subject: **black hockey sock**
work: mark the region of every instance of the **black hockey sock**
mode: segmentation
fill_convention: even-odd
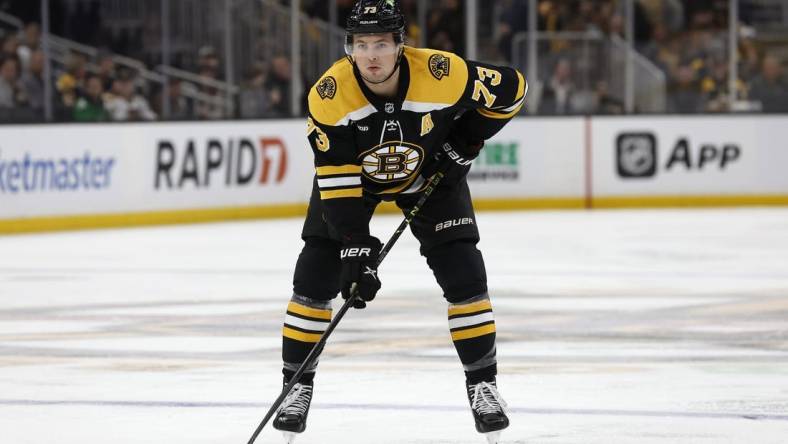
[[[298,382],[302,384],[312,384],[315,376],[315,372],[311,372],[307,373],[303,373]],[[284,385],[288,384],[296,372],[285,369],[283,369],[284,381]]]
[[[481,382],[490,382],[494,381],[497,374],[497,364],[494,364],[488,367],[472,371],[465,371],[466,381],[470,384],[477,384]]]
[[[486,380],[495,375],[496,367],[496,330],[491,303],[488,296],[485,294],[460,303],[450,305],[448,310],[449,326],[453,342],[468,378]]]
[[[305,360],[311,350],[320,339],[331,320],[332,312],[330,302],[326,301],[318,301],[294,295],[288,306],[283,331],[282,357],[283,361],[283,373],[287,378],[292,377],[300,366]],[[311,382],[317,367],[317,360],[306,371],[300,379],[301,382]]]

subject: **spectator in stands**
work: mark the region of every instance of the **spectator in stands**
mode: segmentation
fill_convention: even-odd
[[[612,95],[610,95],[608,84],[606,81],[602,80],[596,83],[596,90],[594,91],[595,97],[595,108],[592,113],[605,115],[618,114],[624,114],[624,107],[620,100],[615,99]]]
[[[55,107],[55,118],[59,121],[68,121],[72,119],[73,115],[73,108],[76,102],[77,96],[77,88],[76,79],[67,73],[59,77],[56,83],[56,88],[58,92],[58,98]]]
[[[22,87],[28,99],[28,105],[32,110],[35,115],[41,115],[44,107],[44,71],[45,57],[44,52],[40,49],[36,49],[31,54],[28,69],[22,75],[20,81]]]
[[[108,120],[108,114],[104,106],[104,102],[103,98],[104,92],[103,84],[101,78],[95,75],[89,75],[87,78],[84,92],[76,101],[73,112],[73,120],[79,122],[98,122]]]
[[[158,92],[155,98],[156,110],[157,114],[164,118],[172,120],[189,120],[195,118],[195,114],[193,102],[184,94],[183,82],[179,79],[170,77],[169,82],[169,86],[168,90],[169,98],[169,115],[165,116],[163,108],[162,99],[163,90]]]
[[[742,79],[748,82],[758,74],[760,62],[760,58],[757,45],[755,41],[756,32],[754,28],[747,26],[740,26],[739,31],[739,62],[739,74]]]
[[[681,31],[684,25],[684,6],[681,0],[638,0],[641,6],[653,25],[659,24],[665,28],[667,32],[674,33]]]
[[[572,100],[573,96],[576,92],[576,88],[572,80],[572,69],[569,59],[562,58],[556,63],[553,74],[549,82],[545,85],[540,102],[539,109],[540,114],[559,115],[573,113]]]
[[[17,54],[20,60],[22,69],[23,72],[27,70],[29,65],[32,54],[35,51],[40,48],[40,28],[38,23],[32,22],[25,26],[20,43],[17,49]]]
[[[205,99],[197,103],[195,111],[197,119],[208,120],[218,120],[226,117],[226,100],[225,98],[216,87],[208,86],[201,86],[200,91]]]
[[[197,69],[201,74],[214,79],[218,79],[221,78],[220,67],[220,61],[215,49],[211,46],[202,46],[198,51],[198,56]]]
[[[24,30],[20,32],[20,37],[19,46],[16,51],[20,62],[22,62],[22,71],[26,70],[30,61],[30,57],[35,50],[39,49],[41,42],[41,29],[38,25],[38,23],[33,22],[26,25]]]
[[[80,53],[73,52],[68,55],[65,65],[65,71],[58,77],[58,82],[62,82],[67,85],[73,84],[77,93],[79,93],[83,90],[87,73],[87,59],[85,55]],[[75,95],[74,100],[77,99]]]
[[[18,82],[19,68],[19,62],[15,57],[5,56],[0,62],[0,108],[6,108],[10,109],[15,107],[20,104],[21,89]]]
[[[407,46],[418,47],[422,35],[424,31],[420,27],[418,17],[418,0],[401,0],[400,3],[401,9],[406,18],[405,21],[406,25],[405,42]]]
[[[16,106],[16,95],[14,92],[16,81],[16,75],[17,65],[15,60],[5,55],[0,61],[0,108],[12,108]]]
[[[105,101],[105,107],[113,121],[151,121],[157,118],[156,114],[152,111],[148,102],[144,97],[136,93],[133,76],[131,73],[125,72],[118,76],[113,83],[112,91]]]
[[[428,37],[427,46],[431,48],[453,52],[461,56],[465,54],[464,27],[463,14],[458,0],[441,0],[439,6],[435,7],[429,12],[427,25]]]
[[[292,79],[290,60],[284,56],[278,56],[273,59],[271,64],[272,68],[271,74],[265,83],[265,87],[269,92],[271,103],[272,116],[281,117],[290,116],[290,99]]]
[[[2,47],[0,47],[0,58],[6,59],[7,58],[14,58],[18,60],[19,37],[15,34],[8,34],[2,41]]]
[[[39,22],[30,22],[25,25],[23,32],[23,37],[20,43],[23,47],[27,48],[31,51],[35,50],[40,48],[41,42],[41,30]]]
[[[668,98],[668,112],[673,113],[699,113],[703,111],[705,105],[703,95],[698,84],[696,71],[692,66],[684,65],[678,68],[676,82]]]
[[[704,108],[704,112],[712,112],[716,113],[728,111],[730,103],[730,94],[728,82],[728,61],[725,57],[725,53],[720,53],[708,58],[705,73],[700,82],[700,87],[703,94],[705,103]]]
[[[761,69],[761,73],[754,78],[751,83],[749,97],[753,100],[761,103],[762,112],[788,112],[788,85],[783,75],[783,69],[778,58],[772,55],[766,55],[762,62]]]
[[[514,35],[528,30],[528,0],[507,0],[502,3],[500,15],[498,18],[498,37],[497,46],[500,53],[505,59],[510,59],[512,54],[512,42]]]
[[[267,72],[266,67],[262,61],[254,64],[241,88],[240,97],[240,112],[241,118],[259,118],[266,117],[270,114],[271,104],[270,93],[265,87],[267,79]]]
[[[198,85],[198,90],[202,95],[204,99],[197,102],[195,109],[196,118],[204,120],[218,120],[226,117],[226,99],[218,88],[209,82],[217,81],[217,73],[216,69],[219,65],[214,65],[212,61],[203,65],[199,73],[200,78],[205,82]],[[213,55],[208,59],[213,59]],[[215,59],[218,63],[218,58]]]
[[[103,89],[108,92],[112,87],[113,82],[116,76],[116,70],[115,63],[111,54],[107,53],[103,53],[99,56],[98,65],[98,75],[102,83]]]

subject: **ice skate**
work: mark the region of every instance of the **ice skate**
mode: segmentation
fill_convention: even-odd
[[[506,413],[507,405],[498,392],[495,380],[490,382],[481,382],[477,384],[466,384],[470,406],[474,417],[476,429],[480,433],[484,434],[489,444],[497,444],[500,438],[501,430],[505,429],[510,424]]]
[[[293,444],[297,435],[305,431],[307,418],[311,402],[313,388],[313,384],[307,384],[297,383],[282,403],[273,422],[273,427],[283,432],[284,437],[286,444]]]

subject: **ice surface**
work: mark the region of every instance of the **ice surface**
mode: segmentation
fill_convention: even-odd
[[[501,444],[550,443],[726,443],[775,444],[788,442],[788,209],[484,213],[478,216],[498,330],[501,393],[512,409],[511,426],[502,436]],[[18,444],[166,443],[171,444],[245,443],[280,389],[280,335],[285,306],[290,296],[292,267],[300,249],[300,219],[273,221],[0,237],[0,443]],[[475,432],[464,391],[463,376],[447,332],[446,306],[414,238],[406,233],[380,268],[383,290],[367,310],[350,312],[330,340],[320,365],[308,429],[296,444],[485,443],[485,438]],[[379,216],[373,223],[373,232],[385,240],[401,220],[394,216]],[[268,426],[257,443],[282,443],[282,435]]]

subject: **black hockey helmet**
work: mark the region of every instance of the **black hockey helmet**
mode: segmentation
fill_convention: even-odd
[[[354,6],[347,20],[346,33],[346,51],[352,43],[354,34],[365,34],[392,33],[397,44],[404,43],[405,21],[404,16],[401,11],[398,0],[358,0]]]

